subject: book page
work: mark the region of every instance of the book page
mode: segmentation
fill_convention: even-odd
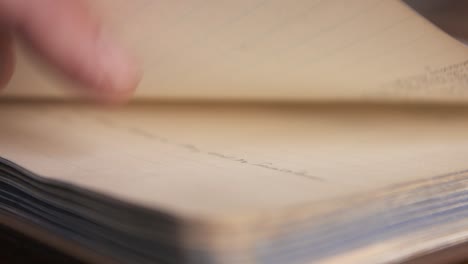
[[[439,29],[399,0],[295,0],[286,2],[279,0],[255,0],[221,1],[207,0],[185,1],[157,0],[153,1],[100,0],[91,2],[97,13],[103,16],[109,29],[118,36],[136,53],[143,64],[145,75],[135,97],[143,99],[178,100],[210,100],[299,101],[327,100],[332,101],[356,100],[440,101],[444,102],[467,101],[466,76],[468,60],[468,48]],[[70,90],[62,89],[71,85],[51,75],[46,68],[24,54],[19,55],[19,69],[7,92],[11,96],[66,96]]]
[[[45,177],[80,186],[127,201],[183,216],[212,218],[219,215],[237,215],[275,211],[293,206],[308,205],[349,195],[361,194],[398,184],[466,171],[468,167],[468,108],[421,108],[317,106],[313,107],[225,106],[177,105],[137,106],[110,111],[78,105],[30,104],[1,104],[0,109],[0,156]]]

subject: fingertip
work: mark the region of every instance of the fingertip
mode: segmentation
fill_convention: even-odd
[[[137,86],[133,83],[139,83],[132,80],[132,84],[120,87],[118,89],[112,88],[108,85],[100,86],[89,89],[90,88],[88,85],[88,91],[84,93],[85,97],[95,102],[107,105],[121,105],[126,103],[131,100],[132,97]],[[125,89],[121,87],[126,87]]]
[[[96,102],[108,105],[119,105],[128,102],[132,97],[142,78],[142,72],[135,60],[131,60],[124,64],[117,66],[117,64],[110,66],[112,60],[106,60],[105,66],[98,67],[103,72],[94,76],[101,76],[95,82],[86,84],[84,89],[80,89],[81,91],[85,90],[84,96]]]
[[[108,35],[101,33],[96,42],[96,68],[97,74],[95,75],[97,79],[94,88],[98,91],[108,93],[110,97],[129,97],[134,91],[138,85],[142,77],[142,73],[136,58],[131,55],[127,50],[117,44],[118,42],[112,40]]]

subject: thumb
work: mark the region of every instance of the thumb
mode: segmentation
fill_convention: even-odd
[[[106,35],[102,31],[99,21],[91,15],[84,1],[76,0],[0,0],[0,14],[21,33],[28,44],[55,67],[67,76],[80,83],[98,97],[112,100],[126,98],[133,92],[139,80],[139,72],[135,61],[120,47]]]

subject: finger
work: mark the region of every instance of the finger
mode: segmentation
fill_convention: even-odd
[[[12,41],[12,37],[10,33],[6,31],[0,31],[0,88],[3,88],[7,84],[11,77],[13,73],[14,65],[15,58],[14,57]]]
[[[3,9],[3,14],[23,35],[35,50],[65,74],[75,80],[80,82],[93,91],[101,98],[113,99],[125,97],[132,93],[139,80],[139,72],[135,61],[120,47],[103,32],[97,19],[91,15],[83,1],[73,0],[0,0],[0,9]]]

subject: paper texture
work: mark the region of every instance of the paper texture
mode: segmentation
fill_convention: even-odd
[[[0,155],[40,175],[74,184],[153,208],[190,216],[209,216],[227,214],[257,213],[321,201],[350,194],[360,194],[396,184],[430,178],[467,169],[466,158],[468,154],[468,110],[455,108],[450,109],[373,107],[342,108],[324,107],[299,108],[174,106],[145,106],[107,111],[87,107],[60,105],[11,105],[0,106],[0,119],[2,123],[0,130]]]
[[[145,75],[135,98],[170,100],[261,100],[270,101],[355,100],[464,101],[468,100],[466,81],[468,59],[468,49],[417,14],[401,1],[395,0],[295,0],[286,2],[279,0],[257,0],[221,1],[207,0],[185,1],[157,0],[153,1],[100,0],[91,2],[97,13],[101,14],[111,30],[136,52],[144,67]],[[69,85],[46,73],[43,66],[36,66],[27,55],[20,54],[18,71],[6,94],[18,96],[63,96],[69,92],[64,87]]]

